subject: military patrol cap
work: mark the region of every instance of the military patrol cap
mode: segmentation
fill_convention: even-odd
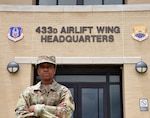
[[[51,56],[41,55],[43,56],[38,56],[36,65],[38,65],[42,63],[46,63],[44,62],[50,63],[56,65],[56,61],[55,56]]]

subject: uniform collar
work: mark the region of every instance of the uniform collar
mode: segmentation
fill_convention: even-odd
[[[53,78],[53,81],[51,85],[51,90],[56,91],[57,91],[58,87],[59,89],[59,85]],[[35,85],[34,88],[35,92],[37,90],[42,91],[41,85],[42,85],[41,81]]]

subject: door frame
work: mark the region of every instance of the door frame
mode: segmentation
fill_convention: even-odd
[[[91,65],[91,64],[86,65],[88,64],[84,65],[57,65],[56,77],[58,75],[106,75],[106,80],[107,78],[108,80],[109,75],[120,75],[121,79],[120,80],[120,87],[121,94],[120,92],[121,101],[122,103],[123,102],[122,95],[122,66],[124,65]],[[110,116],[111,115],[107,113],[109,112],[110,114],[109,105],[109,98],[108,94],[109,90],[108,86],[111,84],[107,82],[107,79],[105,83],[100,82],[99,85],[105,85],[104,94],[105,94],[104,96],[108,99],[103,99],[105,100],[104,103],[105,108],[104,109],[105,118],[109,118]],[[99,83],[96,83],[92,82],[93,83],[79,82],[75,82],[71,83],[65,82],[58,82],[67,86],[75,89],[75,93],[74,93],[76,96],[75,100],[76,104],[76,108],[79,103],[79,100],[78,103],[76,99],[82,96],[78,96],[78,91],[76,87],[74,87],[78,85],[79,84],[83,85],[86,84],[88,85],[95,84],[95,85]],[[34,84],[36,84],[39,80],[38,81],[37,71],[34,71],[35,73],[34,80]],[[75,110],[74,114],[74,118],[81,118],[76,115],[78,114],[76,110]],[[122,118],[123,118],[123,104],[121,103],[122,105]],[[34,69],[36,70],[36,68]],[[105,105],[106,103],[106,107]]]

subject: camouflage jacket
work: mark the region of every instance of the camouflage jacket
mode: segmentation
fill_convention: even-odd
[[[16,114],[16,118],[70,118],[74,110],[75,105],[70,91],[68,88],[58,83],[54,80],[53,81],[53,82],[49,88],[49,90],[44,89],[42,86],[41,82],[33,86],[31,86],[24,90],[22,94],[20,96],[15,110]],[[33,105],[35,105],[35,107],[34,112],[29,112],[29,107]]]

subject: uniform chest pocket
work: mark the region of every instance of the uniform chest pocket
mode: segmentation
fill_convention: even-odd
[[[60,98],[59,93],[55,92],[50,92],[47,97],[49,97],[47,99],[47,103],[48,105],[57,106],[60,101]]]
[[[44,104],[44,101],[42,93],[39,91],[33,91],[35,92],[31,94],[31,104],[33,105],[40,104]]]

